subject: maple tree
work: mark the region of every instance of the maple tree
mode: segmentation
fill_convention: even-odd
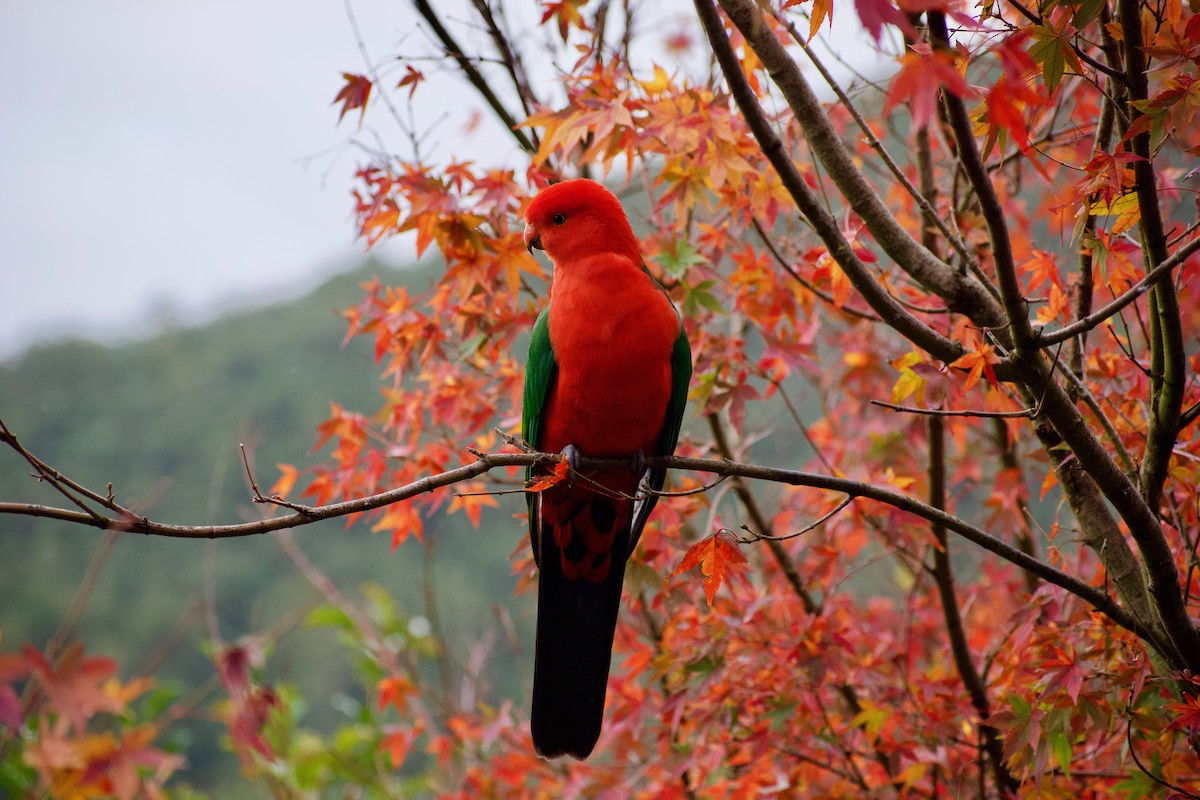
[[[429,2],[414,1],[440,56],[461,73],[512,138],[522,169],[422,158],[414,135],[409,156],[381,155],[360,166],[354,204],[359,232],[368,244],[409,232],[418,257],[434,247],[446,263],[441,279],[422,296],[373,280],[346,315],[349,335],[370,337],[383,372],[382,407],[361,413],[336,405],[318,433],[328,461],[304,474],[289,466],[261,501],[286,510],[261,522],[191,528],[148,521],[66,479],[0,432],[83,510],[0,506],[0,511],[166,535],[246,535],[352,514],[399,546],[439,511],[508,522],[506,491],[543,491],[566,470],[522,487],[519,468],[541,458],[492,432],[518,427],[523,340],[545,300],[549,274],[524,248],[519,216],[531,194],[561,176],[607,177],[640,214],[646,263],[682,309],[696,363],[681,455],[653,462],[671,468],[671,486],[630,565],[602,738],[592,761],[566,766],[534,757],[522,706],[435,683],[387,637],[379,621],[333,596],[333,619],[369,657],[363,680],[379,700],[359,745],[388,764],[354,780],[385,795],[397,785],[441,795],[736,797],[787,794],[815,797],[1200,796],[1200,484],[1199,207],[1193,163],[1200,154],[1200,14],[1179,0],[1060,0],[1031,7],[1017,0],[856,0],[855,4],[695,0],[696,36],[637,27],[637,3],[538,2],[545,45],[534,51],[492,2],[476,0],[470,24],[488,37],[471,52]],[[218,662],[231,699],[231,739],[248,766],[272,764],[272,779],[302,785],[301,755],[288,745],[287,702],[228,658]],[[857,15],[875,48],[897,43],[892,76],[851,93],[834,81],[813,44],[834,15]],[[406,63],[401,79],[347,72],[336,102],[339,118],[387,113],[426,90],[426,70]],[[526,585],[535,576],[530,553],[516,552],[511,567]],[[703,49],[709,55],[690,70],[673,58]],[[837,100],[819,102],[812,78],[818,75]]]

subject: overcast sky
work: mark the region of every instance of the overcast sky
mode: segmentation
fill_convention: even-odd
[[[365,70],[343,1],[213,0],[209,2],[5,0],[0,7],[0,259],[0,361],[37,341],[75,334],[110,340],[152,332],[165,317],[199,322],[228,307],[267,303],[302,293],[334,270],[356,266],[364,251],[354,237],[349,194],[354,167],[363,158],[350,139],[378,135],[399,150],[404,141],[383,110],[371,109],[364,132],[349,117],[339,126],[331,102],[341,85],[340,72]],[[448,72],[417,93],[419,115],[435,120],[442,104],[464,112],[440,124],[436,138],[442,154],[490,163],[518,163],[510,138],[487,123],[472,134],[464,132],[465,107],[480,105]],[[431,53],[408,3],[391,0],[352,0],[351,6],[373,61],[392,53]],[[407,261],[412,247],[403,241],[381,252],[391,262]]]
[[[362,155],[348,143],[360,131],[348,117],[339,127],[331,102],[341,85],[340,72],[364,69],[343,3],[282,0],[218,0],[211,2],[5,0],[0,10],[0,240],[0,360],[35,340],[75,333],[110,338],[149,331],[165,315],[200,320],[226,305],[265,302],[304,291],[334,269],[352,266],[363,256],[350,219],[352,171]],[[407,3],[354,0],[353,9],[374,59],[410,44],[413,19]],[[499,142],[485,133],[460,139],[463,149]],[[418,53],[425,45],[419,38],[410,45]],[[505,158],[493,145],[490,157]],[[400,260],[402,247],[387,255]],[[379,132],[396,140],[395,130]]]

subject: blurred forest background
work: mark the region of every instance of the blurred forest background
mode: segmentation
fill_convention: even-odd
[[[377,274],[389,283],[425,288],[436,266],[397,270],[370,262],[330,280],[302,300],[232,314],[206,326],[165,331],[149,339],[112,346],[77,340],[39,346],[0,367],[0,415],[25,446],[64,473],[89,486],[111,484],[116,497],[156,519],[187,524],[245,521],[265,513],[253,504],[238,446],[243,442],[263,491],[278,478],[278,461],[302,466],[322,457],[312,451],[316,428],[333,401],[362,412],[376,407],[380,382],[369,340],[345,338],[345,322],[335,313],[361,298],[359,284]],[[9,515],[0,520],[0,644],[9,652],[25,641],[43,649],[66,622],[90,653],[118,658],[123,680],[154,672],[161,701],[177,699],[194,702],[195,715],[168,729],[171,745],[187,753],[189,767],[173,782],[216,794],[235,785],[244,788],[236,758],[219,745],[226,729],[211,713],[221,693],[206,647],[205,580],[210,577],[212,608],[222,641],[272,629],[267,674],[313,701],[302,724],[326,731],[364,698],[347,650],[329,627],[314,628],[305,621],[323,599],[270,535],[211,542],[122,535],[107,549],[102,531]],[[525,542],[525,527],[510,518],[525,505],[502,497],[501,508],[484,514],[482,532],[473,531],[464,515],[443,516],[427,526],[427,544],[410,540],[392,555],[388,536],[337,520],[296,529],[292,538],[310,561],[353,600],[380,585],[395,599],[398,616],[414,618],[419,631],[432,619],[458,662],[488,629],[498,628],[492,609],[512,620],[521,641],[531,641],[534,596],[515,593],[508,555]],[[485,676],[493,695],[525,699],[526,664],[507,640],[492,648]],[[6,500],[58,503],[52,489],[37,484],[12,450],[0,451],[0,480]]]

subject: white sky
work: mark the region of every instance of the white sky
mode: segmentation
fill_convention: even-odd
[[[355,165],[365,159],[350,139],[373,142],[376,132],[393,151],[405,148],[404,138],[385,111],[373,102],[363,131],[350,116],[338,126],[331,102],[341,85],[340,73],[365,71],[343,1],[215,0],[199,3],[126,0],[67,2],[61,0],[5,0],[0,5],[0,226],[0,361],[38,341],[76,334],[107,340],[152,332],[164,319],[203,320],[228,307],[263,304],[304,292],[331,272],[358,264],[364,249],[354,238],[349,192]],[[371,58],[432,52],[408,3],[395,0],[351,0]],[[465,113],[441,123],[435,136],[441,155],[516,166],[515,144],[489,120],[471,135],[463,132]],[[459,79],[427,62],[418,65],[434,82],[417,91],[419,123],[428,124],[448,108],[467,110],[481,105]],[[400,242],[379,252],[397,264],[410,258],[411,244]]]
[[[5,0],[0,11],[0,239],[0,358],[6,358],[32,341],[72,333],[108,338],[151,331],[165,315],[201,320],[228,304],[262,303],[304,291],[334,269],[353,266],[363,254],[350,218],[352,173],[362,156],[348,141],[359,132],[349,117],[339,126],[331,103],[341,84],[340,72],[365,69],[342,3],[277,0],[220,0],[212,2]],[[420,34],[406,38],[414,20],[406,3],[354,0],[355,13],[375,60],[401,46],[425,50]],[[478,134],[460,142],[466,149],[497,138]],[[387,256],[399,262],[408,248],[397,247]],[[367,122],[387,123],[386,115],[375,113]],[[398,134],[390,129],[380,133],[397,142]]]

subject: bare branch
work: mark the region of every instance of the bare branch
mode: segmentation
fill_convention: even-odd
[[[500,60],[517,90],[525,114],[529,115],[539,102],[530,85],[521,55],[514,47],[510,37],[502,27],[491,7],[489,0],[471,0],[484,23],[500,56]],[[533,143],[537,144],[537,135],[533,133]]]
[[[1002,412],[948,409],[931,409],[900,405],[878,400],[872,399],[871,404],[897,411],[933,417],[953,417],[1004,418],[1035,418],[1039,412],[1037,408],[1027,408],[1016,411]]]
[[[976,666],[971,652],[958,603],[946,529],[935,521],[931,526],[937,544],[933,549],[933,573],[943,611],[943,617],[953,659],[963,685],[981,721],[980,727],[997,784],[1007,792],[1014,792],[1018,784],[1004,763],[1003,743],[998,730],[988,722],[991,710],[985,683]],[[928,423],[930,505],[941,510],[946,509],[945,421],[939,417],[930,417]]]
[[[414,5],[420,15],[432,29],[447,56],[454,60],[462,73],[499,118],[523,150],[529,153],[536,152],[536,147],[519,127],[518,123],[501,100],[497,97],[476,65],[445,27],[430,4],[427,0],[413,0]]]
[[[1151,416],[1139,478],[1139,488],[1148,506],[1157,512],[1177,435],[1185,388],[1186,356],[1178,297],[1173,281],[1163,280],[1155,283],[1150,297],[1151,397]],[[1168,260],[1167,242],[1158,196],[1158,179],[1150,147],[1151,133],[1146,129],[1131,137],[1129,148],[1138,158],[1133,162],[1134,184],[1140,215],[1138,223],[1145,266],[1148,273],[1152,264],[1161,264]],[[1117,10],[1122,29],[1125,33],[1124,60],[1125,81],[1128,88],[1128,113],[1131,120],[1140,115],[1135,104],[1146,101],[1149,96],[1146,55],[1142,39],[1142,4],[1136,0],[1117,0]]]

